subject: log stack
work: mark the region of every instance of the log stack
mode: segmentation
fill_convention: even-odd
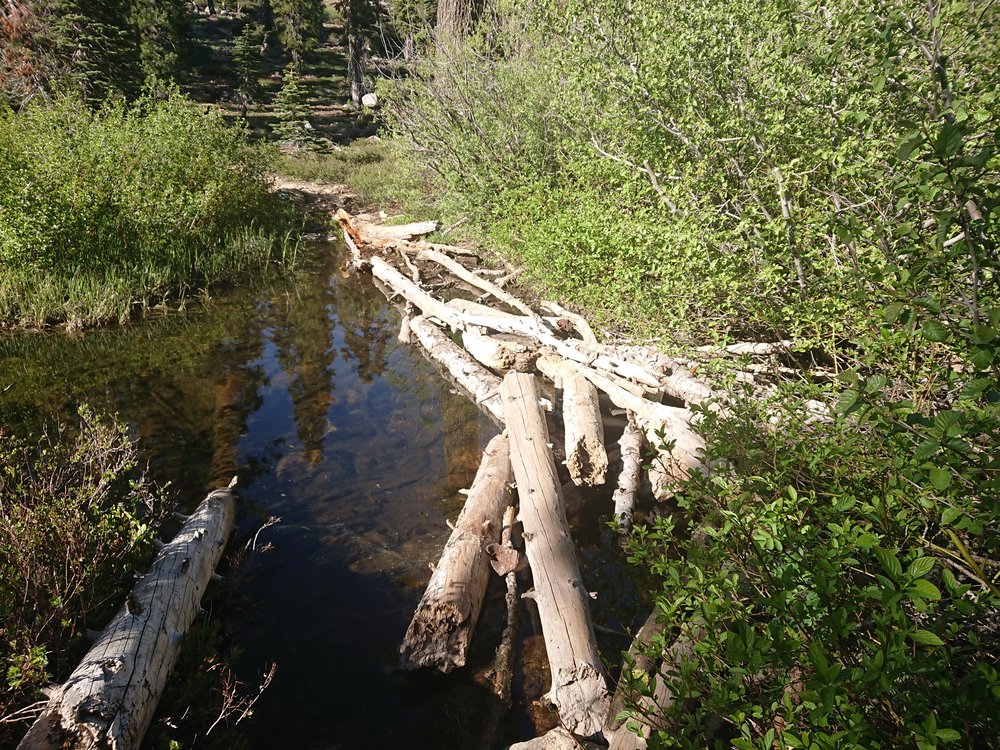
[[[600,344],[585,318],[548,301],[536,310],[492,280],[469,250],[420,240],[436,226],[426,222],[387,228],[339,210],[337,217],[350,250],[349,267],[370,273],[389,298],[405,306],[406,328],[433,362],[505,432],[488,447],[479,475],[497,478],[513,471],[525,551],[533,587],[523,595],[536,605],[551,672],[551,686],[545,697],[558,713],[560,730],[536,742],[577,742],[578,738],[612,739],[620,730],[609,713],[613,698],[599,655],[589,608],[590,597],[583,583],[566,516],[562,485],[541,403],[540,378],[550,380],[562,409],[552,421],[562,450],[567,487],[608,485],[609,457],[604,441],[606,425],[618,423],[622,469],[617,479],[613,512],[623,533],[631,526],[645,448],[655,453],[646,468],[655,498],[665,499],[694,471],[708,472],[691,405],[724,409],[722,398],[675,361],[644,347]],[[513,591],[517,552],[511,548],[509,529],[499,545],[504,501],[497,495],[484,502],[479,476],[400,648],[403,667],[433,666],[445,672],[463,664],[485,586],[481,563],[490,550],[497,556],[494,566]],[[508,652],[496,661],[509,663]]]

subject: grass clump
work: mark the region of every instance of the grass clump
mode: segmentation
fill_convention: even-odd
[[[39,690],[51,679],[65,678],[85,645],[85,629],[102,627],[130,590],[134,570],[153,553],[154,531],[166,507],[161,496],[141,471],[137,451],[125,428],[82,408],[78,430],[62,429],[39,444],[29,444],[0,433],[0,577],[0,675],[5,689],[0,692],[0,716],[6,716],[39,698]],[[4,722],[0,727],[0,745],[13,746],[25,727]]]
[[[147,96],[130,105],[117,102],[94,113],[72,98],[30,106],[21,112],[0,111],[0,323],[34,326],[63,322],[76,326],[130,318],[135,309],[265,267],[286,244],[281,238],[290,216],[269,193],[267,151],[246,145],[243,130],[227,125],[219,114],[201,111],[176,91],[163,98]]]

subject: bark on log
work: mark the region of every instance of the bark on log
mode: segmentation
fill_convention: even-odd
[[[776,342],[740,342],[721,347],[711,345],[699,347],[697,351],[712,354],[728,354],[736,356],[748,355],[755,356],[765,356],[788,351],[794,346],[794,342],[789,340],[784,340]]]
[[[562,721],[571,731],[584,735],[594,734],[602,728],[610,701],[588,607],[588,595],[582,583],[553,459],[534,375],[512,372],[503,379],[501,390],[511,448],[511,457],[520,500],[519,519],[523,526],[526,554],[533,574],[534,590],[531,596],[537,604],[552,677],[551,688],[545,697],[557,707]]]
[[[511,500],[509,487],[512,477],[508,438],[504,434],[493,438],[487,447],[462,512],[412,619],[400,648],[400,667],[409,670],[432,665],[444,673],[463,666],[486,591],[490,568],[486,547],[500,538],[503,515]]]
[[[608,465],[608,459],[603,439],[603,428],[597,388],[564,360],[542,356],[536,363],[540,370],[562,389],[566,463],[572,481],[579,486],[594,486],[604,484]]]
[[[612,498],[614,503],[614,517],[619,534],[627,534],[631,529],[633,522],[633,514],[642,463],[641,454],[643,435],[630,414],[619,442],[622,466],[617,486]]]
[[[463,349],[456,344],[439,328],[423,316],[412,318],[409,325],[410,331],[427,351],[430,357],[441,364],[457,382],[471,394],[475,403],[499,424],[503,424],[504,414],[499,395],[500,379],[477,362]]]
[[[188,631],[232,527],[235,512],[232,491],[228,488],[212,491],[188,519],[172,542],[163,546],[150,571],[134,587],[125,604],[64,684],[58,687],[44,711],[20,743],[17,750],[130,750],[139,746],[152,718],[169,673],[176,661],[184,634]]]
[[[589,323],[583,316],[568,310],[559,305],[555,302],[546,300],[541,302],[541,308],[547,310],[554,314],[571,321],[585,343],[593,344],[597,344],[598,340]]]

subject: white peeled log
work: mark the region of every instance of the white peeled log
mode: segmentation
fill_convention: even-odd
[[[598,340],[589,323],[585,318],[577,313],[568,310],[553,301],[546,300],[541,302],[542,308],[573,323],[574,327],[581,336],[582,340],[586,343],[593,344],[597,344]]]
[[[417,307],[426,315],[437,319],[455,329],[465,329],[471,326],[490,329],[500,332],[526,336],[552,348],[563,357],[642,384],[655,389],[660,387],[657,377],[643,367],[581,341],[560,339],[549,330],[540,319],[498,312],[488,315],[463,313],[452,305],[441,302],[422,289],[381,258],[373,256],[370,261],[373,276]]]
[[[510,484],[512,479],[509,446],[507,435],[497,435],[487,446],[465,504],[408,628],[400,649],[400,665],[409,670],[431,666],[445,673],[464,665],[486,590],[490,572],[490,556],[486,549],[500,539],[503,515],[511,500]]]
[[[511,448],[511,458],[520,502],[519,519],[522,523],[526,555],[533,575],[534,589],[531,595],[537,605],[552,678],[551,688],[545,696],[557,708],[562,722],[570,731],[588,736],[601,730],[610,702],[610,697],[597,646],[589,610],[589,595],[583,585],[566,517],[563,497],[557,478],[535,376],[511,371],[502,381],[501,390]]]
[[[160,551],[148,574],[135,584],[127,601],[99,637],[69,678],[57,689],[44,710],[18,746],[18,750],[131,750],[139,747],[180,651],[181,641],[198,612],[199,603],[225,547],[236,512],[231,488],[212,491],[183,525],[175,538]]]
[[[474,273],[444,253],[430,249],[424,249],[417,256],[417,260],[430,260],[442,266],[458,278],[489,294],[498,300],[516,309],[524,315],[530,318],[539,317],[524,302],[489,281]]]
[[[635,501],[638,489],[642,463],[641,452],[643,441],[643,434],[630,414],[628,421],[619,440],[622,468],[617,485],[612,497],[614,505],[614,518],[619,534],[627,534],[632,526]]]
[[[464,349],[453,342],[439,327],[423,316],[418,316],[410,320],[409,328],[411,333],[427,351],[429,356],[444,367],[457,383],[471,394],[475,403],[499,424],[503,425],[503,410],[499,395],[500,379],[470,356]]]
[[[566,465],[572,480],[578,486],[594,486],[604,484],[608,465],[608,459],[603,438],[603,426],[597,388],[565,360],[542,356],[536,362],[540,371],[552,380],[562,391],[562,398],[565,445]]]
[[[749,355],[754,356],[765,356],[790,351],[795,343],[789,339],[776,342],[740,342],[721,347],[711,345],[699,347],[697,351],[710,354],[727,354],[735,356]]]
[[[615,405],[632,413],[651,447],[658,448],[662,442],[657,432],[663,431],[664,440],[672,444],[670,452],[661,452],[659,459],[668,477],[674,480],[685,480],[693,469],[704,471],[708,469],[703,460],[705,448],[704,440],[693,430],[691,423],[693,416],[689,410],[652,402],[639,396],[623,387],[613,379],[592,369],[567,360],[566,365],[576,370],[607,395]],[[544,362],[546,355],[538,359],[540,368],[547,366]]]

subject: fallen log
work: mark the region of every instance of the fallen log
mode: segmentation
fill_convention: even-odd
[[[709,354],[727,354],[735,356],[749,355],[754,356],[765,356],[790,351],[795,343],[789,339],[776,342],[740,342],[721,347],[710,345],[698,347],[697,351]]]
[[[535,312],[519,299],[489,281],[470,271],[447,255],[435,250],[427,249],[422,251],[417,255],[417,260],[430,260],[440,265],[457,277],[492,296],[496,299],[514,308],[529,318],[538,318]]]
[[[626,534],[630,531],[633,523],[633,514],[642,463],[641,452],[643,441],[643,434],[630,416],[619,441],[622,466],[617,485],[612,497],[614,505],[614,518],[619,534]]]
[[[506,589],[505,599],[506,609],[506,622],[495,656],[492,669],[494,689],[498,700],[494,704],[482,736],[481,747],[492,748],[496,746],[499,727],[512,705],[512,663],[517,626],[517,611],[519,602],[517,580],[517,572],[521,566],[522,558],[514,543],[514,528],[516,521],[516,508],[511,504],[504,512],[501,542],[487,547],[487,551],[492,558],[490,563],[494,570],[504,578]]]
[[[499,424],[503,424],[504,415],[499,395],[500,379],[477,362],[463,349],[452,341],[443,331],[424,316],[418,316],[409,321],[409,330],[427,351],[430,357],[442,365],[457,382],[472,395],[474,402]]]
[[[222,553],[233,524],[235,512],[231,487],[212,491],[184,524],[175,538],[161,549],[148,574],[135,584],[126,602],[64,684],[56,688],[45,709],[18,746],[18,750],[55,750],[76,749],[129,750],[139,747],[180,650],[181,642],[197,613],[199,603]]]
[[[501,391],[511,449],[511,458],[520,501],[519,519],[522,523],[526,555],[533,574],[534,590],[527,595],[537,603],[552,679],[546,698],[556,706],[563,723],[569,730],[584,735],[594,734],[602,728],[610,700],[588,607],[588,595],[582,582],[551,452],[536,381],[533,375],[511,372],[502,380]]]
[[[647,684],[656,679],[659,660],[649,655],[654,638],[665,630],[666,624],[659,620],[659,611],[654,609],[637,633],[626,655],[620,678],[613,697],[604,734],[611,737],[610,747],[614,750],[644,750],[649,733],[649,723],[627,720],[639,713],[642,717],[656,715],[657,708],[650,697],[638,693],[633,689],[634,681]],[[632,715],[627,718],[621,716],[624,712]]]
[[[574,362],[555,363],[547,362],[551,355],[539,357],[538,364],[540,369],[568,366],[575,370],[607,395],[615,405],[633,413],[638,424],[643,430],[650,445],[657,449],[665,440],[673,445],[669,454],[660,453],[665,470],[670,477],[676,480],[685,480],[693,469],[706,469],[702,459],[705,447],[703,439],[691,428],[692,413],[688,410],[656,403],[643,398],[628,390],[612,379],[590,368],[581,366]]]
[[[409,670],[432,666],[444,672],[463,666],[486,591],[490,568],[487,546],[499,539],[504,511],[510,504],[511,465],[508,439],[504,434],[493,438],[487,446],[464,507],[411,621],[399,650],[401,668]]]
[[[530,354],[530,348],[524,344],[513,341],[502,340],[493,336],[486,335],[470,329],[463,332],[462,337],[462,344],[472,357],[488,368],[501,373],[505,373],[512,369],[521,369],[518,364],[527,360]]]
[[[660,387],[657,377],[641,366],[610,354],[588,348],[594,346],[581,341],[559,339],[539,319],[499,312],[489,315],[468,314],[438,300],[408,279],[383,259],[375,256],[370,259],[373,276],[420,309],[426,316],[435,318],[455,329],[462,330],[471,326],[490,329],[500,332],[526,336],[552,348],[564,358],[632,380],[655,389]]]
[[[604,484],[608,465],[608,459],[603,438],[603,428],[597,388],[564,360],[542,356],[535,362],[541,372],[551,379],[562,391],[562,413],[564,425],[566,465],[573,482],[579,486],[592,486]]]

